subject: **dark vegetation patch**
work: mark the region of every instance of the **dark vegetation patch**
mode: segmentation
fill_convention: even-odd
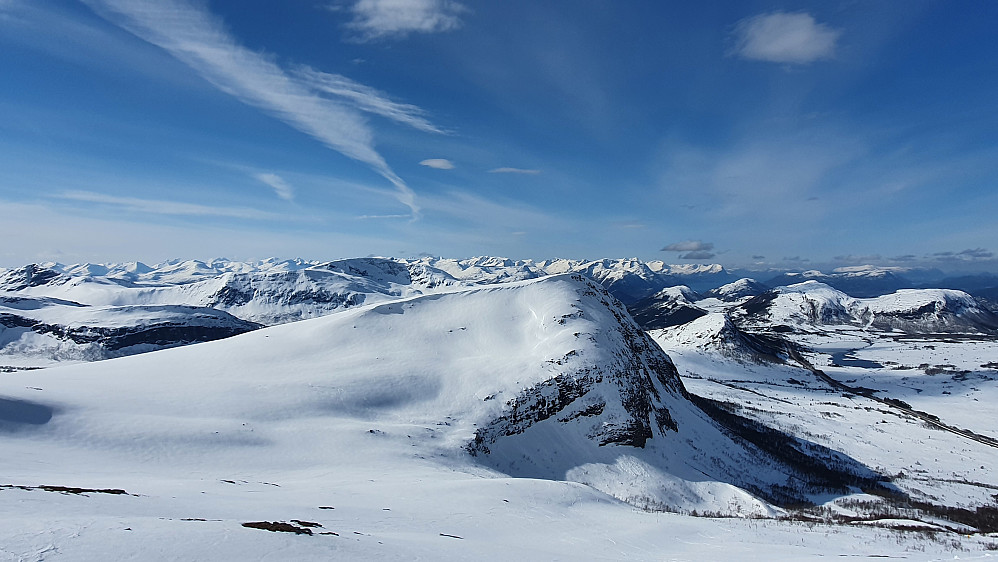
[[[939,520],[948,521],[976,529],[980,533],[993,533],[998,531],[998,506],[989,505],[970,508],[943,506],[912,499],[908,496],[893,494],[874,499],[847,499],[837,502],[839,506],[854,510],[859,515],[848,515],[834,511],[828,507],[819,507],[801,510],[787,516],[785,519],[835,524],[876,523],[880,521],[903,519],[922,522],[931,529],[920,526],[898,524],[880,525],[896,530],[933,533],[942,530],[966,535],[966,529],[947,526]],[[925,522],[924,519],[932,519],[936,521]]]
[[[83,495],[91,493],[95,493],[115,495],[136,495],[127,493],[124,489],[96,489],[73,487],[47,485],[33,486],[11,485],[0,485],[0,489],[40,490],[44,491]]]
[[[41,369],[44,367],[39,367],[25,366],[27,367],[18,366],[0,365],[0,373],[11,373],[20,371],[37,370]]]
[[[292,523],[279,521],[270,522],[266,521],[250,522],[241,523],[243,527],[259,529],[274,532],[282,532],[298,534],[312,535],[313,533],[309,526],[304,526],[296,525],[297,521],[294,519]],[[315,524],[316,525],[321,527],[321,525]]]

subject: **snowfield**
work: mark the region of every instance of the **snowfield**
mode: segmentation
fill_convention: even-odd
[[[575,271],[547,277],[523,274],[522,263],[480,259],[397,268],[374,259],[324,265],[276,261],[273,276],[313,271],[351,283],[370,302],[335,308],[335,314],[259,329],[230,338],[103,361],[0,374],[0,560],[488,559],[795,560],[834,556],[917,559],[986,559],[998,541],[986,524],[998,490],[998,448],[987,443],[995,413],[996,341],[978,332],[975,339],[916,340],[911,334],[813,322],[812,315],[782,316],[794,330],[766,333],[758,316],[745,323],[744,300],[726,303],[681,289],[662,291],[661,298],[711,310],[687,323],[645,333],[604,286]],[[7,306],[58,316],[60,306],[85,316],[103,306],[131,306],[133,315],[149,312],[135,305],[57,302],[40,295]],[[218,278],[217,267],[180,262],[167,275],[209,283]],[[128,290],[141,291],[142,264],[118,268]],[[486,273],[506,279],[501,285],[471,282]],[[93,282],[57,285],[82,295]],[[931,426],[909,409],[934,415],[941,425]],[[252,275],[246,271],[225,271],[222,276]]]

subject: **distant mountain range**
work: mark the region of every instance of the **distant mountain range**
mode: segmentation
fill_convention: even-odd
[[[220,259],[207,261],[175,260],[151,266],[138,262],[115,264],[33,264],[0,271],[0,365],[43,365],[64,361],[89,361],[226,337],[265,326],[316,317],[360,305],[487,284],[512,282],[565,273],[582,274],[596,281],[627,306],[639,324],[649,330],[681,325],[708,313],[698,302],[708,297],[729,303],[755,297],[732,312],[734,320],[758,320],[767,313],[766,322],[784,322],[784,303],[795,299],[808,303],[814,322],[840,321],[875,327],[893,326],[905,330],[959,330],[970,326],[964,320],[973,317],[974,329],[989,329],[988,307],[995,311],[998,277],[984,275],[940,280],[943,287],[971,287],[977,300],[956,291],[903,292],[912,286],[897,270],[870,267],[844,268],[827,274],[817,271],[781,274],[763,283],[738,276],[719,265],[675,265],[631,259],[578,260],[558,259],[538,261],[490,257],[459,259],[425,257],[416,259],[356,258],[325,262],[304,260],[267,260],[251,263]],[[919,312],[884,312],[890,301],[917,302]],[[864,300],[900,291],[904,294],[865,304]]]

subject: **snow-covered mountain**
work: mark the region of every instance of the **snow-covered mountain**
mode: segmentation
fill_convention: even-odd
[[[706,292],[704,296],[717,298],[723,301],[732,302],[762,294],[770,290],[767,286],[760,283],[750,278],[743,278],[736,281],[721,286]]]
[[[896,330],[912,333],[956,332],[973,332],[994,333],[998,328],[998,316],[983,307],[971,296],[960,291],[937,289],[907,289],[875,298],[857,299],[817,281],[811,280],[805,282],[778,288],[750,299],[732,311],[741,321],[756,325],[814,325],[852,324],[869,329]]]
[[[0,364],[11,366],[37,366],[66,361],[92,361],[224,338],[259,328],[258,324],[239,319],[223,311],[205,307],[170,305],[92,306],[44,297],[40,298],[5,296],[0,293]]]
[[[412,266],[422,276],[414,280],[407,265],[391,259],[360,258],[321,263],[270,260],[253,265],[223,260],[169,262],[153,268],[139,264],[100,266],[91,264],[63,267],[54,264],[32,265],[0,273],[0,291],[5,307],[18,309],[3,312],[3,333],[0,337],[0,364],[40,366],[55,361],[93,360],[226,337],[260,327],[320,316],[369,302],[392,299],[459,282],[440,271]]]
[[[877,300],[864,309],[863,301],[823,284],[796,284],[769,292],[749,278],[718,286],[732,275],[718,265],[674,265],[630,259],[532,261],[492,257],[453,259],[426,257],[416,259],[358,258],[327,262],[273,259],[250,263],[219,259],[207,261],[175,260],[151,266],[136,262],[117,264],[33,264],[0,272],[0,294],[9,299],[33,299],[34,315],[5,311],[5,334],[0,341],[0,364],[37,366],[60,360],[89,360],[223,337],[262,325],[274,325],[338,312],[363,304],[478,285],[512,282],[565,273],[581,273],[599,282],[617,298],[628,304],[638,323],[649,330],[682,324],[705,314],[701,296],[679,282],[691,280],[712,288],[706,295],[731,303],[753,297],[733,311],[733,318],[775,324],[854,323],[873,328],[892,327],[908,331],[991,330],[992,316],[961,301],[953,292],[937,295],[905,293],[905,302],[921,299],[915,309],[886,310]],[[875,278],[892,272],[867,268],[856,268],[827,275],[816,272],[804,273],[824,279]],[[138,334],[147,334],[146,346]]]
[[[942,289],[908,289],[898,291],[892,294],[858,301],[853,308],[853,314],[864,326],[887,330],[897,330],[918,333],[977,331],[989,332],[998,331],[998,317],[982,306],[971,296],[961,291]]]
[[[868,266],[854,266],[837,268],[827,274],[817,270],[811,270],[798,273],[784,273],[765,282],[769,287],[792,285],[811,280],[820,282],[857,298],[875,297],[896,291],[903,288],[915,288],[913,282],[903,277],[904,268]]]
[[[853,319],[850,313],[850,308],[857,300],[827,285],[813,280],[777,288],[752,298],[740,305],[734,312],[742,313],[749,319],[764,322],[771,325],[786,324],[847,324]]]
[[[739,362],[766,363],[783,363],[786,355],[785,342],[777,341],[771,336],[765,337],[744,332],[727,318],[724,313],[710,313],[697,318],[687,323],[669,328],[652,330],[648,333],[662,348],[669,352],[678,349],[693,351],[702,354],[715,354]]]
[[[78,559],[121,558],[346,558],[638,558],[757,558],[878,554],[904,549],[945,551],[952,536],[981,548],[994,523],[991,431],[965,405],[985,407],[994,370],[993,341],[981,336],[992,319],[965,294],[953,291],[901,291],[881,298],[857,299],[814,281],[736,297],[747,281],[706,298],[687,287],[661,288],[647,297],[649,314],[696,308],[697,317],[646,333],[611,292],[649,278],[640,264],[601,262],[519,262],[496,258],[399,260],[364,258],[331,262],[172,262],[163,266],[35,266],[2,272],[1,317],[18,326],[4,330],[0,342],[45,341],[50,350],[99,343],[104,357],[138,350],[132,336],[161,329],[160,347],[185,344],[170,329],[221,329],[244,315],[279,323],[218,341],[87,364],[5,373],[0,378],[0,495],[0,551],[28,559],[58,554]],[[960,348],[955,335],[923,341],[892,335],[891,330],[975,332],[980,348]],[[676,535],[723,532],[731,544],[676,542]],[[775,520],[690,519],[667,512],[777,517]],[[942,532],[946,542],[888,531],[884,527]],[[848,524],[813,531],[779,517]],[[861,389],[846,387],[868,370]]]
[[[688,287],[683,286],[665,288],[653,295],[629,305],[628,309],[636,322],[646,330],[657,329],[684,324],[708,313],[692,303],[704,298]]]
[[[91,364],[7,374],[0,381],[0,442],[4,448],[0,469],[8,481],[125,489],[153,503],[188,502],[192,514],[208,508],[218,497],[200,495],[207,482],[272,481],[276,473],[317,491],[330,489],[329,473],[348,486],[373,478],[421,478],[461,471],[483,486],[501,474],[584,484],[621,500],[644,508],[742,514],[774,513],[759,496],[782,502],[806,501],[810,492],[829,492],[812,487],[807,477],[727,433],[690,401],[671,361],[604,288],[580,274],[567,275],[400,299],[311,320],[272,327],[220,341]],[[22,506],[21,516],[31,516],[33,507]]]

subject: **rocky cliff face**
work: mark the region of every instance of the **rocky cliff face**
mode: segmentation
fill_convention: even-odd
[[[601,345],[607,353],[602,361],[596,364],[583,360],[574,349],[555,362],[568,368],[565,372],[523,391],[507,403],[503,414],[478,431],[468,450],[474,454],[489,454],[491,446],[504,437],[522,433],[539,422],[553,418],[557,423],[574,425],[588,438],[600,446],[615,444],[642,448],[653,435],[679,429],[663,396],[683,397],[685,392],[674,365],[649,337],[631,320],[623,306],[604,288],[585,277],[575,274],[572,279],[585,286],[582,297],[596,300],[609,314],[609,325],[604,325],[598,333],[579,334],[592,344]],[[580,318],[586,315],[581,307],[577,313]]]

